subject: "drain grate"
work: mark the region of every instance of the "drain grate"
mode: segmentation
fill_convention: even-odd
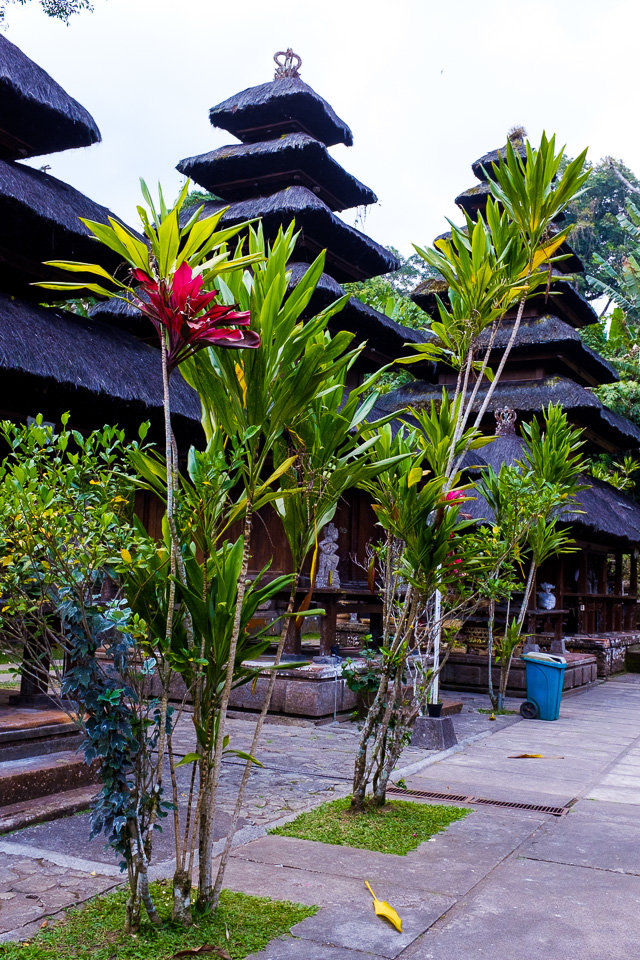
[[[492,799],[467,795],[459,795],[427,791],[404,789],[390,785],[386,791],[397,796],[412,797],[431,800],[441,800],[453,802],[468,803],[478,805],[490,805],[505,808],[538,812],[558,817],[566,815],[574,801],[565,806],[558,806]]]

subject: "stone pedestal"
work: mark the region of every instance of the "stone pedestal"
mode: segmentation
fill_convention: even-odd
[[[451,717],[445,717],[436,718],[426,717],[417,717],[413,729],[411,741],[411,746],[415,746],[423,749],[438,750],[446,749],[458,743]]]

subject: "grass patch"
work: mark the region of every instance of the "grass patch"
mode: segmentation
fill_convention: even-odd
[[[169,884],[155,883],[150,886],[158,911],[166,925],[160,930],[144,922],[137,937],[126,936],[122,931],[128,891],[122,890],[95,898],[86,905],[70,912],[64,920],[49,929],[42,929],[32,942],[24,944],[8,943],[0,944],[0,956],[6,960],[126,960],[168,960],[178,951],[200,947],[206,944],[224,948],[233,960],[240,960],[252,952],[262,950],[269,941],[285,933],[296,923],[316,913],[318,908],[284,901],[276,901],[224,890],[216,914],[201,916],[193,927],[185,928],[171,922],[171,892]]]
[[[507,715],[518,715],[518,711],[504,708],[494,710],[489,708],[478,708],[478,712],[483,714],[500,716]]]
[[[273,834],[371,850],[383,853],[405,855],[435,834],[443,830],[451,823],[466,816],[471,811],[467,808],[439,805],[430,805],[400,800],[389,801],[384,807],[377,807],[369,803],[364,813],[350,813],[350,797],[326,803],[311,811],[302,814],[291,822],[268,832]]]

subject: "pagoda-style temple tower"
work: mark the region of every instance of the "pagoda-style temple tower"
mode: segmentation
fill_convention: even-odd
[[[136,429],[142,420],[151,419],[153,429],[162,425],[162,388],[159,352],[136,337],[128,322],[119,327],[105,314],[107,321],[62,309],[43,308],[41,302],[62,296],[29,285],[34,281],[70,278],[43,266],[43,260],[98,261],[113,270],[119,261],[91,236],[79,217],[105,222],[110,211],[46,172],[21,163],[23,159],[99,142],[100,133],[91,115],[18,48],[0,34],[0,370],[0,416],[20,421],[41,412],[47,421],[56,422],[64,411],[71,411],[73,425],[85,430],[109,422]],[[199,424],[199,400],[180,378],[173,378],[174,403],[182,428],[194,436]]]
[[[399,265],[393,254],[336,216],[345,209],[376,203],[376,195],[332,158],[327,148],[340,142],[350,147],[354,139],[351,130],[335,113],[329,104],[299,77],[300,58],[290,50],[276,54],[277,69],[274,80],[240,92],[209,110],[211,123],[237,137],[242,142],[180,161],[178,170],[221,199],[205,204],[205,215],[228,206],[221,223],[231,225],[259,216],[267,239],[273,239],[280,227],[294,220],[300,233],[295,252],[296,262],[291,265],[291,285],[295,284],[322,249],[326,249],[325,269],[309,309],[312,314],[345,294],[340,283],[362,280],[396,270]],[[356,342],[367,342],[354,374],[360,377],[403,354],[406,343],[422,342],[425,335],[399,324],[353,297],[341,313],[331,320],[331,329],[347,329],[355,334]]]
[[[266,240],[273,240],[279,228],[295,220],[299,235],[291,268],[290,287],[294,287],[319,252],[326,249],[325,269],[308,309],[309,317],[344,295],[341,283],[366,279],[398,269],[399,263],[391,253],[342,220],[336,213],[376,202],[376,195],[335,161],[327,149],[338,142],[350,146],[354,135],[329,104],[299,77],[300,58],[290,50],[275,55],[277,67],[274,80],[236,94],[210,110],[210,123],[231,133],[242,142],[180,161],[178,170],[221,199],[205,203],[203,217],[228,206],[221,224],[230,225],[260,217]],[[347,329],[355,334],[355,343],[367,342],[357,364],[352,369],[352,387],[369,373],[413,348],[404,345],[423,341],[426,334],[399,324],[353,297],[343,310],[330,321],[330,330]],[[353,490],[341,501],[335,521],[338,531],[339,576],[343,587],[367,591],[365,574],[353,558],[364,562],[366,545],[373,535],[375,521],[367,498]],[[269,532],[252,546],[252,564],[258,569],[271,558],[273,571],[289,569],[284,539],[274,517],[264,517]],[[425,362],[421,372],[431,375],[434,366]]]
[[[596,313],[570,282],[570,275],[584,267],[567,242],[561,251],[570,255],[553,268],[557,278],[548,297],[541,293],[527,302],[518,335],[482,426],[487,433],[494,433],[499,419],[498,439],[474,456],[474,462],[491,464],[497,471],[502,462],[512,462],[520,456],[520,442],[515,433],[514,421],[529,421],[550,403],[560,403],[574,426],[582,428],[586,454],[607,453],[620,456],[640,445],[640,428],[602,405],[592,388],[618,380],[614,367],[583,343],[578,330],[597,321]],[[538,581],[555,585],[557,618],[561,617],[564,634],[592,635],[612,631],[636,631],[638,624],[637,556],[640,543],[640,506],[626,494],[590,477],[583,478],[591,487],[578,496],[583,513],[567,515],[580,551],[548,562],[539,572]],[[418,407],[440,397],[443,385],[455,383],[454,372],[441,363],[432,381],[417,381],[379,400],[381,410],[390,411],[411,404]],[[456,197],[456,203],[472,217],[485,208],[489,190],[485,173],[501,152],[496,150],[480,158],[471,166],[479,182]],[[446,300],[446,283],[436,278],[422,283],[411,296],[429,315],[437,314],[436,295]],[[495,371],[512,332],[513,317],[507,316],[495,339],[489,364]],[[479,501],[470,509],[480,518],[487,506]],[[486,390],[481,388],[475,406],[479,409]],[[524,155],[522,141],[513,144]],[[538,606],[534,589],[531,606]],[[483,346],[481,337],[478,348],[481,355]]]

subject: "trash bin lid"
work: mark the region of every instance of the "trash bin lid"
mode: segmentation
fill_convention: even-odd
[[[526,660],[532,660],[546,662],[550,662],[562,664],[566,664],[566,659],[562,656],[540,652],[530,652],[522,655],[521,659]]]

